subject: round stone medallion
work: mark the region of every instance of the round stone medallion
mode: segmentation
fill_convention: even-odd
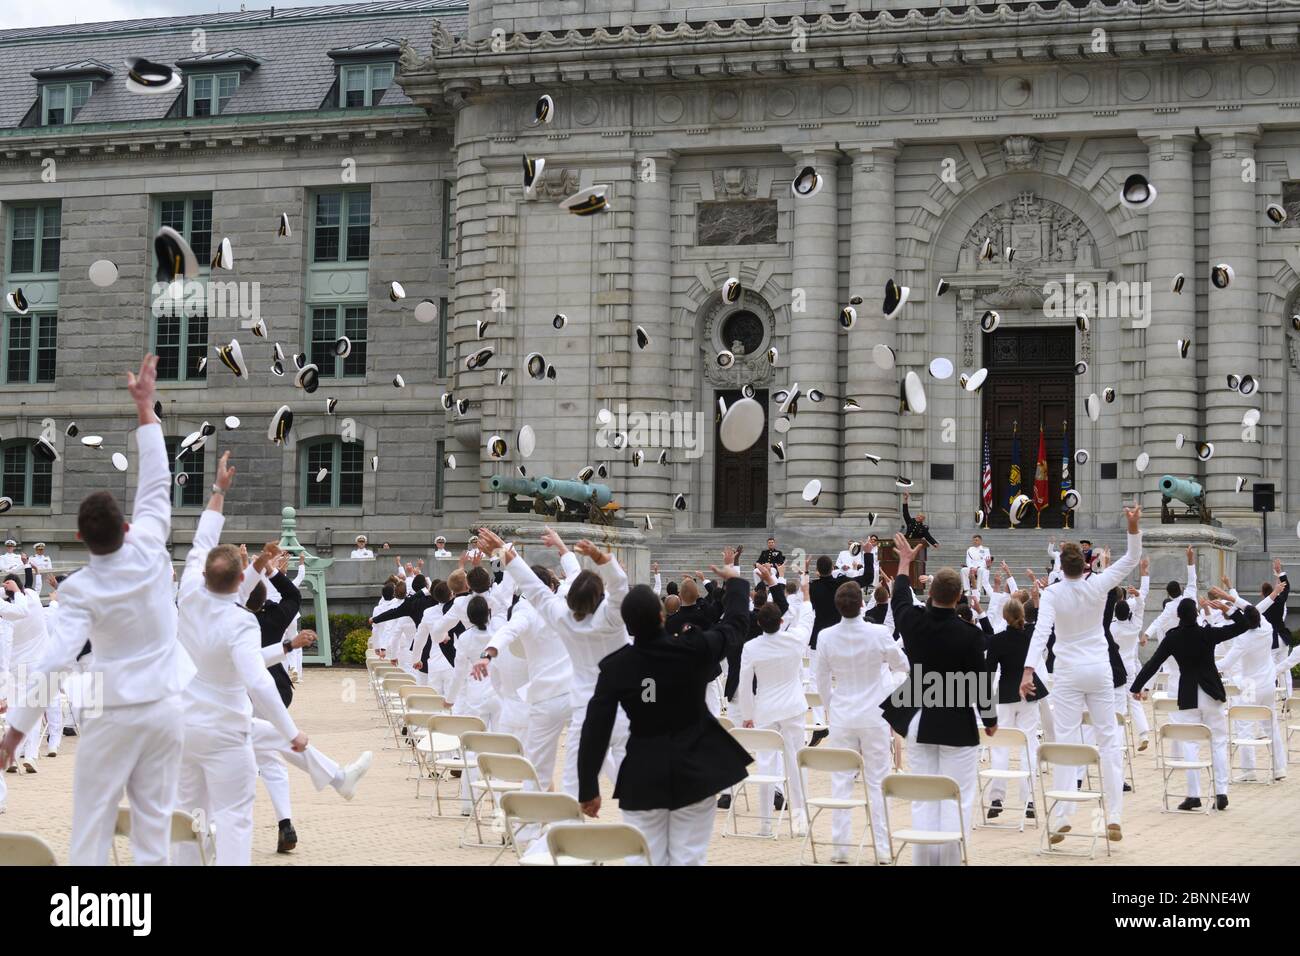
[[[942,105],[948,109],[962,109],[969,103],[971,96],[971,87],[965,80],[953,79],[943,84],[940,95]]]
[[[739,108],[739,97],[733,91],[725,90],[719,92],[714,96],[712,104],[713,115],[717,118],[723,120],[729,120],[736,116]]]
[[[853,104],[853,93],[848,87],[841,85],[835,85],[826,90],[823,97],[823,102],[827,111],[836,115],[841,115],[849,111]]]
[[[573,106],[574,119],[579,125],[588,126],[594,123],[599,118],[599,105],[595,97],[585,96],[577,99]]]
[[[1276,74],[1271,66],[1264,64],[1258,64],[1251,67],[1246,71],[1244,79],[1246,89],[1253,95],[1262,96],[1272,91],[1276,81]]]
[[[1072,105],[1077,105],[1085,101],[1090,93],[1090,82],[1086,76],[1076,73],[1067,75],[1060,81],[1059,92],[1063,101]]]
[[[1180,85],[1184,94],[1192,98],[1202,98],[1209,93],[1213,85],[1212,75],[1203,68],[1196,67],[1188,70],[1183,74]]]
[[[1013,107],[1022,105],[1029,100],[1031,89],[1030,83],[1025,77],[1010,77],[1003,81],[1000,87],[1000,97],[1005,104]]]
[[[789,88],[779,88],[770,93],[767,100],[767,110],[772,116],[784,117],[793,112],[796,106],[796,96]]]
[[[684,112],[684,104],[680,97],[671,93],[658,97],[655,107],[656,114],[661,122],[668,123],[673,123],[680,119]]]
[[[1140,101],[1148,95],[1151,89],[1151,81],[1147,74],[1140,70],[1127,70],[1120,73],[1118,84],[1119,90],[1122,96],[1129,101]]]
[[[885,88],[882,98],[883,105],[891,112],[899,112],[906,109],[910,104],[912,94],[909,86],[899,82],[892,82]]]

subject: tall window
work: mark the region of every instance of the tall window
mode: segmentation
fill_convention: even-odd
[[[311,311],[310,346],[310,362],[317,365],[322,377],[365,377],[366,371],[367,306],[330,305],[313,307]],[[346,336],[351,342],[351,352],[345,359],[335,355],[335,343],[342,336]]]
[[[346,108],[377,106],[384,92],[393,80],[394,67],[391,63],[344,66],[340,71],[340,107]]]
[[[363,504],[364,447],[361,442],[343,442],[340,438],[332,437],[311,441],[300,451],[300,471],[301,499],[304,507],[359,507]],[[325,478],[317,480],[322,469],[328,469]]]
[[[72,121],[90,96],[92,89],[91,81],[47,84],[41,87],[42,126],[61,125]]]
[[[227,103],[237,90],[240,83],[240,73],[227,74],[202,74],[191,76],[188,80],[188,105],[187,116],[194,117],[216,116],[223,113]]]
[[[441,208],[442,212],[442,224],[440,248],[440,258],[445,259],[450,258],[451,252],[452,218],[452,184],[450,180],[442,180]]]
[[[172,499],[173,507],[201,507],[204,503],[205,486],[204,475],[204,449],[190,450],[177,457],[182,439],[177,437],[168,437],[165,441],[170,472],[172,477]],[[185,485],[177,484],[177,474],[186,475]]]
[[[439,439],[436,443],[435,453],[436,457],[435,466],[434,510],[440,512],[444,509],[445,469],[446,442]]]
[[[159,296],[153,304],[153,350],[158,356],[158,379],[165,381],[206,380],[206,369],[200,370],[199,364],[208,351],[208,317],[205,303],[173,300],[170,296]],[[213,209],[211,195],[163,198],[159,203],[159,225],[173,228],[187,240],[203,268],[207,266],[211,254]]]
[[[3,461],[3,472],[0,476],[0,493],[11,499],[15,507],[47,507],[51,504],[52,488],[52,462],[36,454],[34,450],[35,442],[28,440],[15,440],[4,444],[0,451]]]
[[[368,260],[370,237],[370,193],[368,189],[316,194],[315,200],[315,214],[313,222],[313,262],[355,262]]]
[[[438,377],[443,378],[447,377],[450,318],[447,313],[449,300],[442,296],[439,300],[437,361]]]
[[[61,221],[61,206],[57,203],[11,207],[10,222],[9,262],[8,273],[13,274],[56,274],[59,270]]]
[[[57,342],[57,316],[53,314],[29,314],[24,316],[9,315],[5,323],[3,343],[5,384],[51,383],[55,381]]]

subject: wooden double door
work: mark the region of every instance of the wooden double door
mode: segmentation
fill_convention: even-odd
[[[714,526],[722,528],[764,528],[767,524],[769,434],[765,424],[763,434],[753,446],[745,451],[733,453],[723,447],[718,433],[721,417],[717,411],[717,398],[721,397],[729,406],[742,397],[740,390],[723,390],[715,392],[714,479]],[[766,409],[768,405],[768,395],[766,389],[755,392],[754,399]]]
[[[983,422],[990,440],[994,504],[989,521],[990,527],[1009,527],[1008,502],[1009,475],[1013,462],[1020,465],[1020,491],[1033,500],[1040,427],[1045,437],[1048,484],[1048,504],[1039,517],[1043,528],[1062,528],[1061,484],[1064,444],[1068,437],[1071,486],[1078,489],[1081,469],[1074,463],[1074,422],[1070,420],[1075,404],[1075,330],[1067,329],[1003,329],[984,336],[984,365],[990,373],[983,388]],[[1033,528],[1035,519],[1032,507],[1025,523]],[[981,432],[979,456],[982,470],[984,436]],[[1017,433],[1019,437],[1019,457],[1014,456]]]

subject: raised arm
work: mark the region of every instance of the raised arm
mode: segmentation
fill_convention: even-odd
[[[244,685],[252,701],[255,712],[264,719],[268,720],[286,740],[292,741],[299,736],[299,732],[288,712],[268,671],[261,652],[260,641],[260,629],[251,617],[247,625],[231,636],[230,643],[231,658],[239,678]]]
[[[164,545],[170,531],[171,507],[171,477],[162,429],[153,412],[158,357],[149,353],[143,359],[138,373],[128,373],[128,390],[136,406],[139,426],[137,431],[138,471],[136,493],[132,509],[131,526],[134,535],[159,546]]]

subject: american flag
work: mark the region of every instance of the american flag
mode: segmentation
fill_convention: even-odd
[[[981,482],[983,506],[986,513],[991,512],[993,504],[993,478],[991,468],[991,461],[989,435],[987,429],[984,438],[982,478]]]

